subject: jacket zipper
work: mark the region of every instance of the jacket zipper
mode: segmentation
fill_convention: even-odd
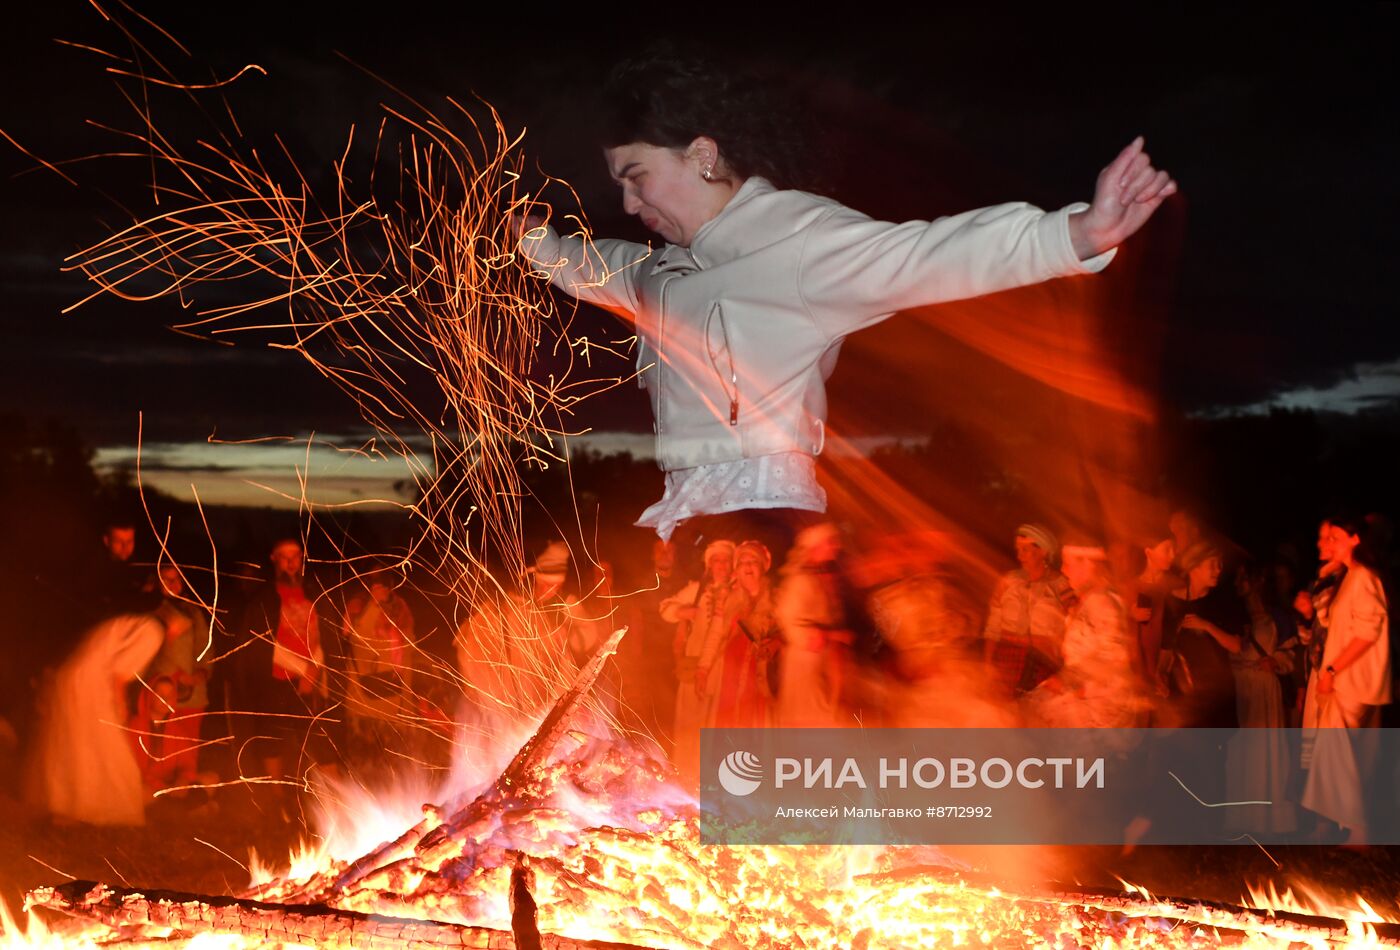
[[[733,351],[721,305],[717,300],[711,307],[704,324],[703,333],[708,356],[712,366],[720,381],[721,388],[729,399],[729,426],[737,427],[739,415],[739,389]],[[718,311],[719,320],[729,371],[728,386],[724,375],[716,360],[716,355],[709,345],[709,334],[711,322]]]

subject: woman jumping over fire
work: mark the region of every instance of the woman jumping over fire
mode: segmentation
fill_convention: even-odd
[[[664,240],[662,247],[560,234],[537,219],[527,220],[521,247],[532,263],[567,293],[634,319],[640,347],[637,365],[654,413],[657,461],[667,474],[664,495],[637,522],[667,539],[680,523],[695,537],[763,535],[750,524],[733,525],[734,513],[761,524],[787,521],[788,531],[827,506],[815,476],[815,457],[824,447],[825,387],[845,336],[909,308],[978,296],[1073,274],[1097,272],[1178,187],[1168,174],[1153,167],[1138,137],[1099,174],[1092,201],[1048,213],[1024,203],[1004,204],[930,221],[881,222],[816,194],[789,189],[800,161],[779,109],[767,107],[755,81],[670,54],[621,64],[608,81],[600,140],[609,172],[622,191],[623,208]]]

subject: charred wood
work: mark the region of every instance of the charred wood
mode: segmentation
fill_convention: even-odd
[[[36,889],[27,896],[26,906],[46,908],[73,917],[91,920],[124,932],[137,927],[142,933],[129,939],[145,941],[160,937],[145,931],[171,931],[192,936],[199,933],[237,934],[257,940],[259,944],[280,943],[301,944],[324,948],[406,948],[450,947],[471,950],[650,950],[636,945],[574,939],[550,934],[538,935],[536,944],[519,944],[511,933],[490,928],[338,910],[321,905],[282,905],[236,898],[204,896],[171,891],[116,888],[89,881],[75,881],[56,887]]]
[[[1072,904],[1094,910],[1139,916],[1149,907],[1154,917],[1223,930],[1258,932],[1272,925],[1287,929],[1293,934],[1320,938],[1330,943],[1347,943],[1351,937],[1347,921],[1336,918],[1279,910],[1273,911],[1214,901],[1153,895],[1151,899],[1096,889],[1060,890],[1053,895],[1054,901]],[[1376,940],[1368,946],[1400,946],[1400,924],[1374,923],[1365,925],[1375,930]],[[1033,896],[1022,900],[1038,900]]]
[[[996,891],[1001,897],[1023,903],[1054,907],[1077,906],[1093,911],[1137,917],[1150,917],[1195,926],[1255,933],[1276,925],[1298,935],[1314,937],[1330,943],[1345,944],[1351,937],[1348,921],[1339,918],[1288,911],[1260,909],[1225,902],[1172,896],[1126,894],[1118,890],[1073,886],[1052,882],[1040,888],[1012,895],[990,878],[974,873],[935,866],[919,866],[863,876],[867,880],[935,879],[989,893]],[[1376,935],[1375,946],[1400,946],[1400,923],[1367,923]]]

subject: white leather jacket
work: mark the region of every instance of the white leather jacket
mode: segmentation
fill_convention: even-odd
[[[640,344],[637,365],[652,402],[658,464],[667,471],[791,451],[815,455],[823,449],[826,386],[845,336],[908,308],[972,297],[1068,275],[1102,270],[1114,252],[1079,262],[1068,233],[1068,216],[1084,204],[1049,213],[1023,203],[1004,204],[932,221],[880,222],[829,199],[803,192],[778,190],[761,177],[749,178],[719,215],[699,229],[689,249],[669,244],[659,249],[629,242],[560,235],[548,228],[535,230],[522,241],[522,251],[558,286],[578,298],[634,318]]]

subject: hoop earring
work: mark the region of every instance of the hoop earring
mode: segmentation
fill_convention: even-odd
[[[704,180],[709,181],[713,181],[713,169],[707,166],[702,172],[702,176]]]

